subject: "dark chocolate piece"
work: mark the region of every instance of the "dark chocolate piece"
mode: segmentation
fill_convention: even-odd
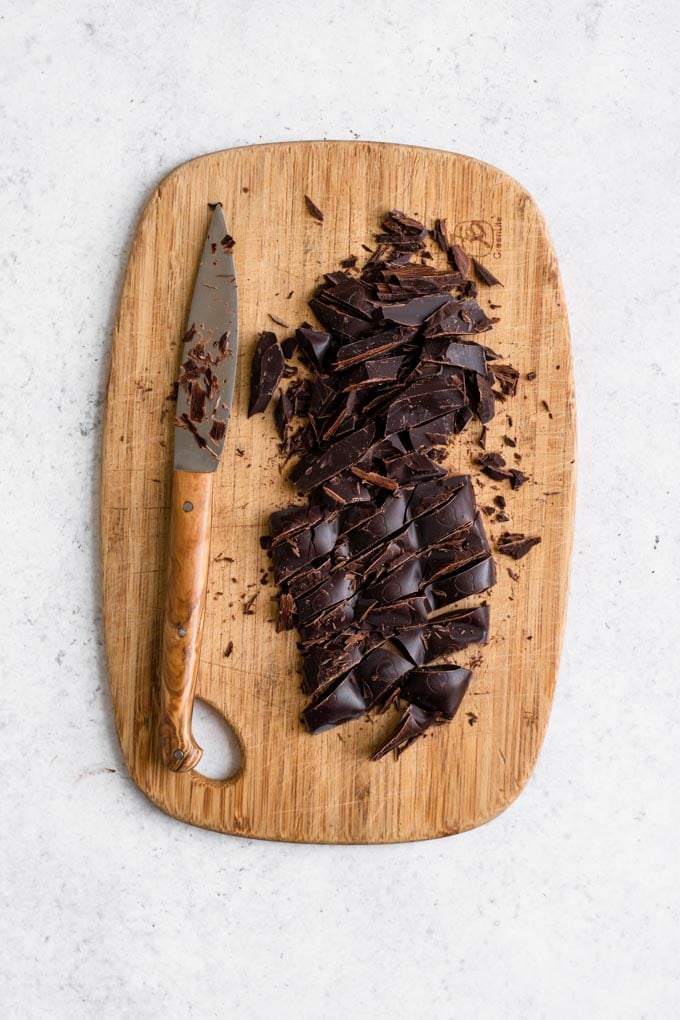
[[[456,602],[463,598],[486,591],[496,583],[496,570],[494,560],[490,556],[485,559],[455,574],[439,579],[426,590],[431,609],[437,609]]]
[[[475,271],[480,280],[488,286],[502,285],[498,279],[492,274],[490,270],[481,263],[478,259],[472,258],[471,260]]]
[[[413,669],[402,678],[400,686],[400,696],[411,704],[430,711],[441,713],[448,719],[452,719],[458,710],[469,685],[472,675],[470,670],[452,665],[433,665]]]
[[[435,312],[450,301],[450,294],[436,294],[431,296],[416,297],[404,304],[392,304],[383,307],[383,314],[386,320],[392,322],[403,325],[420,325]]]
[[[319,209],[309,196],[304,195],[304,200],[308,211],[314,218],[320,222],[323,222],[324,216],[323,212]]]
[[[295,335],[298,347],[310,365],[322,372],[326,371],[327,364],[332,351],[332,338],[330,334],[316,330],[308,326],[302,326],[297,329]]]
[[[397,758],[417,739],[421,736],[433,725],[444,721],[444,717],[439,713],[423,709],[415,705],[409,705],[401,718],[397,727],[382,745],[377,748],[371,756],[371,760],[376,761],[383,757],[394,749]]]
[[[459,244],[452,244],[448,250],[449,257],[452,263],[465,279],[470,273],[471,259],[465,252]]]
[[[267,331],[263,331],[259,338],[252,364],[250,398],[248,417],[265,410],[282,376],[285,363],[283,353],[274,333]]]
[[[504,532],[496,542],[496,547],[498,551],[513,558],[513,559],[518,560],[525,556],[533,547],[541,542],[541,537],[529,537],[519,533],[512,533]]]
[[[363,658],[352,671],[352,675],[356,681],[366,701],[368,710],[385,699],[385,696],[395,689],[400,678],[412,669],[411,661],[397,652],[383,645],[376,648]]]
[[[354,676],[350,674],[329,690],[324,689],[319,697],[315,698],[309,706],[303,711],[302,718],[310,733],[314,734],[323,732],[341,724],[360,717],[367,711],[367,703]]]
[[[493,374],[497,383],[499,384],[502,394],[506,396],[515,396],[519,377],[519,372],[510,365],[498,364],[494,364],[493,369]]]
[[[376,426],[372,421],[363,428],[337,441],[315,460],[300,477],[295,477],[295,484],[299,491],[306,492],[315,487],[321,485],[360,459],[369,449],[375,437],[376,431]]]

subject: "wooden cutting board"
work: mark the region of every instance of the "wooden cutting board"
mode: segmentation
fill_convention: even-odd
[[[545,731],[553,695],[565,617],[574,506],[574,398],[567,318],[556,259],[538,208],[519,184],[495,168],[462,155],[405,146],[354,142],[319,142],[254,146],[208,154],[179,167],[159,185],[142,216],[131,251],[113,341],[104,436],[101,507],[104,608],[108,662],[117,729],[130,775],[153,803],[180,820],[228,833],[274,840],[372,843],[413,840],[461,832],[495,817],[515,799],[530,777]],[[310,316],[306,303],[319,276],[351,253],[363,257],[384,212],[395,206],[432,224],[436,216],[445,217],[456,240],[489,266],[505,287],[481,288],[484,308],[491,298],[501,319],[488,342],[522,373],[519,390],[489,426],[488,450],[502,449],[503,434],[514,438],[529,482],[516,492],[475,472],[478,503],[486,505],[501,491],[508,501],[509,524],[485,521],[492,543],[504,529],[542,536],[542,543],[518,563],[498,555],[499,582],[489,595],[492,637],[488,645],[455,656],[461,666],[482,655],[463,706],[452,724],[435,729],[400,757],[369,762],[369,752],[396,722],[395,711],[312,737],[299,724],[301,705],[295,632],[275,633],[274,585],[260,580],[269,563],[259,544],[271,510],[295,501],[293,489],[283,478],[271,413],[246,419],[250,359],[259,330],[289,334],[270,320],[269,312],[294,326]],[[171,473],[173,405],[167,399],[178,370],[179,347],[209,215],[208,202],[221,201],[236,244],[240,329],[235,411],[215,483],[211,559],[198,695],[225,716],[240,740],[245,763],[237,777],[221,782],[193,773],[172,775],[160,763],[156,705]],[[480,428],[475,422],[450,453],[451,470],[472,471]],[[308,215],[305,193],[325,212],[323,225]],[[245,602],[257,591],[252,615],[243,613]]]

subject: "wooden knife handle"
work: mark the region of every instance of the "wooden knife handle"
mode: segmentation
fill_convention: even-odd
[[[209,556],[212,505],[213,474],[175,471],[173,476],[169,541],[169,568],[164,617],[162,656],[160,676],[161,696],[161,737],[163,762],[174,772],[191,771],[201,759],[202,751],[193,738],[191,724],[204,620]]]

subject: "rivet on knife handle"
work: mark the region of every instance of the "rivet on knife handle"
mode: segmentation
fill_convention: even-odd
[[[163,761],[172,771],[190,771],[201,758],[202,751],[193,738],[191,724],[205,611],[206,590],[209,558],[213,474],[176,471],[173,478],[169,546],[169,568],[164,620],[161,672],[161,728]]]
[[[163,627],[162,656],[160,675],[161,701],[160,726],[163,764],[175,772],[191,771],[203,754],[192,735],[191,725],[201,647],[208,575],[213,477],[223,449],[232,406],[238,344],[237,293],[232,249],[235,243],[228,232],[220,203],[214,209],[197,273],[182,350],[174,438],[174,469],[171,500],[168,579]]]

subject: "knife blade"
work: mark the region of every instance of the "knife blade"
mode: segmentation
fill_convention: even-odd
[[[174,466],[171,495],[168,567],[160,676],[161,751],[164,764],[174,772],[191,771],[199,761],[202,753],[192,734],[191,725],[204,620],[210,544],[213,480],[224,446],[232,406],[238,347],[237,283],[232,251],[233,239],[229,236],[221,204],[215,205],[196,276],[186,332],[183,341],[174,436]]]

